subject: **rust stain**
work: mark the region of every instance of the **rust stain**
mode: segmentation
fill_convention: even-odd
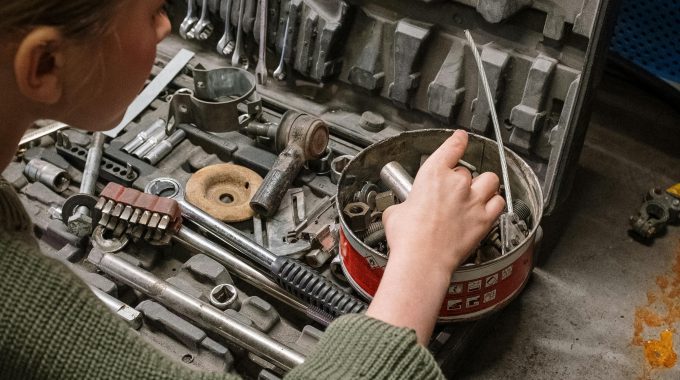
[[[673,349],[673,333],[669,330],[664,330],[660,335],[660,340],[650,340],[644,343],[644,350],[647,361],[652,367],[657,368],[663,367],[670,368],[676,364],[677,360],[677,355]]]
[[[643,349],[645,361],[641,379],[650,379],[654,370],[674,367],[677,362],[677,355],[673,348],[674,335],[676,331],[676,325],[680,320],[680,248],[679,246],[670,272],[656,278],[656,288],[647,292],[647,304],[636,308],[633,328],[634,328],[632,344]],[[655,339],[658,333],[659,338]]]

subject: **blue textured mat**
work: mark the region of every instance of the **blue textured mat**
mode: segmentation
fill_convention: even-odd
[[[623,0],[611,45],[611,49],[626,59],[642,67],[651,73],[661,78],[675,82],[680,84],[680,0]]]

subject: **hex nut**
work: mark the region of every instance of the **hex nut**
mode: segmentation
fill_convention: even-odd
[[[384,212],[387,208],[395,204],[396,204],[396,198],[392,190],[384,192],[378,193],[375,197],[375,207],[376,211],[380,212]]]
[[[371,221],[371,214],[370,207],[366,203],[360,202],[353,202],[346,205],[343,211],[350,229],[356,233],[364,232],[368,227]]]

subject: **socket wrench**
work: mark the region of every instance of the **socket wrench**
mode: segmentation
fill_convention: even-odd
[[[177,201],[181,208],[182,216],[222,241],[235,250],[269,270],[275,277],[281,286],[297,297],[335,317],[349,313],[356,313],[364,311],[367,306],[364,302],[346,293],[341,289],[310,268],[288,257],[278,257],[265,248],[258,245],[238,230],[217,220],[185,200],[183,188],[177,181],[171,178],[157,178],[147,184],[144,191],[150,194],[171,198]]]

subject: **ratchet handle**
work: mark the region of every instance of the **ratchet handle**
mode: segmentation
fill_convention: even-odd
[[[314,271],[309,267],[295,260],[285,257],[280,257],[272,264],[271,269],[272,273],[276,276],[277,282],[288,291],[308,303],[324,311],[334,317],[338,317],[345,314],[363,312],[367,307],[366,303],[350,295],[322,276]]]

